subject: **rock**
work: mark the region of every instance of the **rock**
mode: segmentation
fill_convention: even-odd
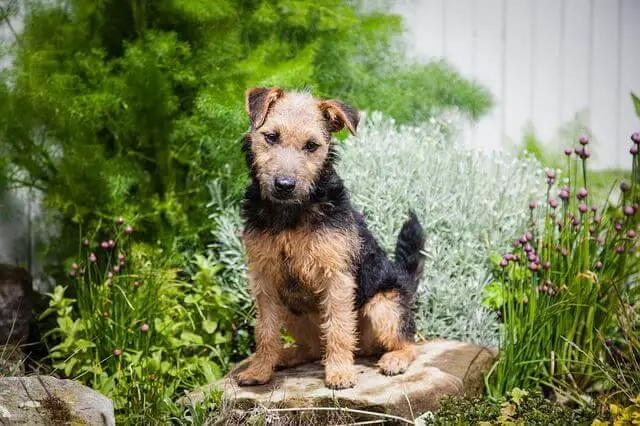
[[[492,364],[497,354],[497,350],[479,347],[472,344],[450,341],[433,341],[419,345],[418,358],[404,374],[391,377],[380,374],[375,365],[376,359],[361,359],[357,361],[358,383],[355,388],[337,391],[325,388],[323,366],[319,363],[312,363],[277,372],[271,382],[263,386],[247,387],[238,387],[234,377],[247,366],[246,360],[227,376],[218,382],[204,387],[189,394],[186,400],[193,404],[203,400],[213,390],[219,387],[230,406],[247,410],[257,407],[276,408],[299,407],[342,407],[381,412],[410,419],[424,412],[437,410],[442,396],[460,394],[479,395],[483,387],[483,374]]]
[[[29,333],[29,323],[31,319],[34,296],[32,286],[32,280],[30,274],[24,269],[4,264],[0,264],[0,345],[26,343]]]
[[[76,382],[69,380],[63,380],[48,376],[31,376],[27,377],[0,377],[0,424],[23,425],[96,425],[115,426],[115,421],[113,404],[109,399],[99,393]]]

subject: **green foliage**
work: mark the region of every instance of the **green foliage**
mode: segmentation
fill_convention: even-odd
[[[632,92],[631,91],[631,96],[632,100],[636,113],[636,114],[640,119],[640,98]]]
[[[43,190],[47,206],[62,219],[61,235],[71,235],[79,222],[93,227],[99,219],[121,215],[136,216],[145,241],[190,252],[209,243],[211,226],[203,207],[209,198],[207,187],[212,180],[220,181],[224,192],[237,200],[246,181],[239,140],[247,125],[243,107],[243,93],[250,85],[274,85],[292,88],[312,87],[322,97],[340,97],[362,109],[382,109],[402,122],[420,120],[443,108],[457,108],[475,118],[491,105],[487,91],[466,81],[444,64],[404,65],[402,46],[395,37],[403,31],[398,17],[377,12],[366,12],[347,0],[313,1],[222,0],[210,3],[199,0],[170,1],[106,0],[43,1],[26,2],[24,29],[13,46],[14,65],[0,80],[0,169],[13,186],[27,186]],[[50,249],[67,255],[73,251],[73,242],[63,238]]]
[[[547,196],[543,205],[530,205],[530,225],[527,231],[515,244],[514,251],[501,259],[493,257],[495,282],[485,288],[484,305],[497,310],[504,322],[501,327],[500,357],[487,377],[487,388],[490,396],[498,398],[514,387],[529,387],[543,385],[558,386],[568,384],[579,391],[592,391],[602,387],[602,380],[595,372],[594,360],[607,359],[612,352],[605,342],[620,334],[628,307],[636,303],[639,289],[637,279],[640,268],[638,249],[640,186],[640,158],[633,156],[632,181],[623,189],[618,206],[588,207],[592,201],[588,188],[587,158],[567,157],[565,185],[559,191],[560,201],[555,198],[555,171],[549,171]]]
[[[589,425],[595,416],[595,412],[592,406],[576,410],[547,400],[538,392],[522,390],[518,388],[514,388],[503,398],[497,401],[492,401],[488,399],[457,396],[447,396],[442,399],[440,409],[431,420],[427,419],[424,424],[441,425],[545,425],[556,425],[560,426],[578,424]]]
[[[244,356],[248,351],[248,334],[236,330],[233,310],[229,308],[235,304],[234,295],[222,291],[216,276],[220,268],[204,258],[196,257],[189,282],[180,278],[173,259],[160,249],[132,241],[123,224],[111,233],[98,232],[87,239],[95,242],[100,234],[106,239],[97,249],[92,242],[82,249],[78,260],[69,266],[67,286],[57,285],[50,295],[49,308],[40,318],[55,315],[56,327],[49,331],[46,338],[53,367],[62,375],[80,380],[113,399],[119,422],[140,424],[164,421],[172,407],[171,401],[187,390],[219,378],[232,356]]]

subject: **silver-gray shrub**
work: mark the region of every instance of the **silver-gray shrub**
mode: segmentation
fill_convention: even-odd
[[[522,230],[528,216],[527,207],[530,199],[542,198],[544,177],[539,162],[529,157],[515,157],[503,152],[491,154],[465,147],[456,136],[455,123],[445,119],[436,119],[417,127],[399,127],[390,119],[375,113],[362,122],[358,136],[347,139],[340,150],[341,159],[337,170],[345,181],[355,208],[365,213],[369,227],[383,247],[390,252],[394,249],[397,233],[410,208],[418,214],[427,236],[425,252],[426,264],[419,291],[418,324],[421,335],[428,338],[442,337],[492,345],[497,344],[497,322],[495,313],[486,310],[481,304],[483,286],[490,278],[488,258],[490,253],[504,251]],[[246,267],[237,233],[242,225],[235,206],[215,215],[217,223],[215,235],[218,242],[213,251],[227,268],[222,278],[229,290],[248,298],[244,274]]]

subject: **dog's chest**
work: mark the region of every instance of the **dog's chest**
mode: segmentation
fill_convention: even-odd
[[[295,314],[319,311],[322,294],[331,283],[332,277],[339,273],[344,273],[350,269],[356,242],[350,233],[324,230],[313,230],[302,228],[274,234],[256,231],[245,232],[243,238],[247,252],[251,274],[255,278],[252,284],[267,287],[262,290],[278,296],[282,304]]]

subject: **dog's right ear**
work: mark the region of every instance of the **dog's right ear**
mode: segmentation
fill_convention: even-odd
[[[262,126],[267,116],[269,109],[274,102],[283,95],[282,89],[274,88],[255,87],[247,90],[245,94],[245,108],[250,119],[252,128],[256,129]]]

